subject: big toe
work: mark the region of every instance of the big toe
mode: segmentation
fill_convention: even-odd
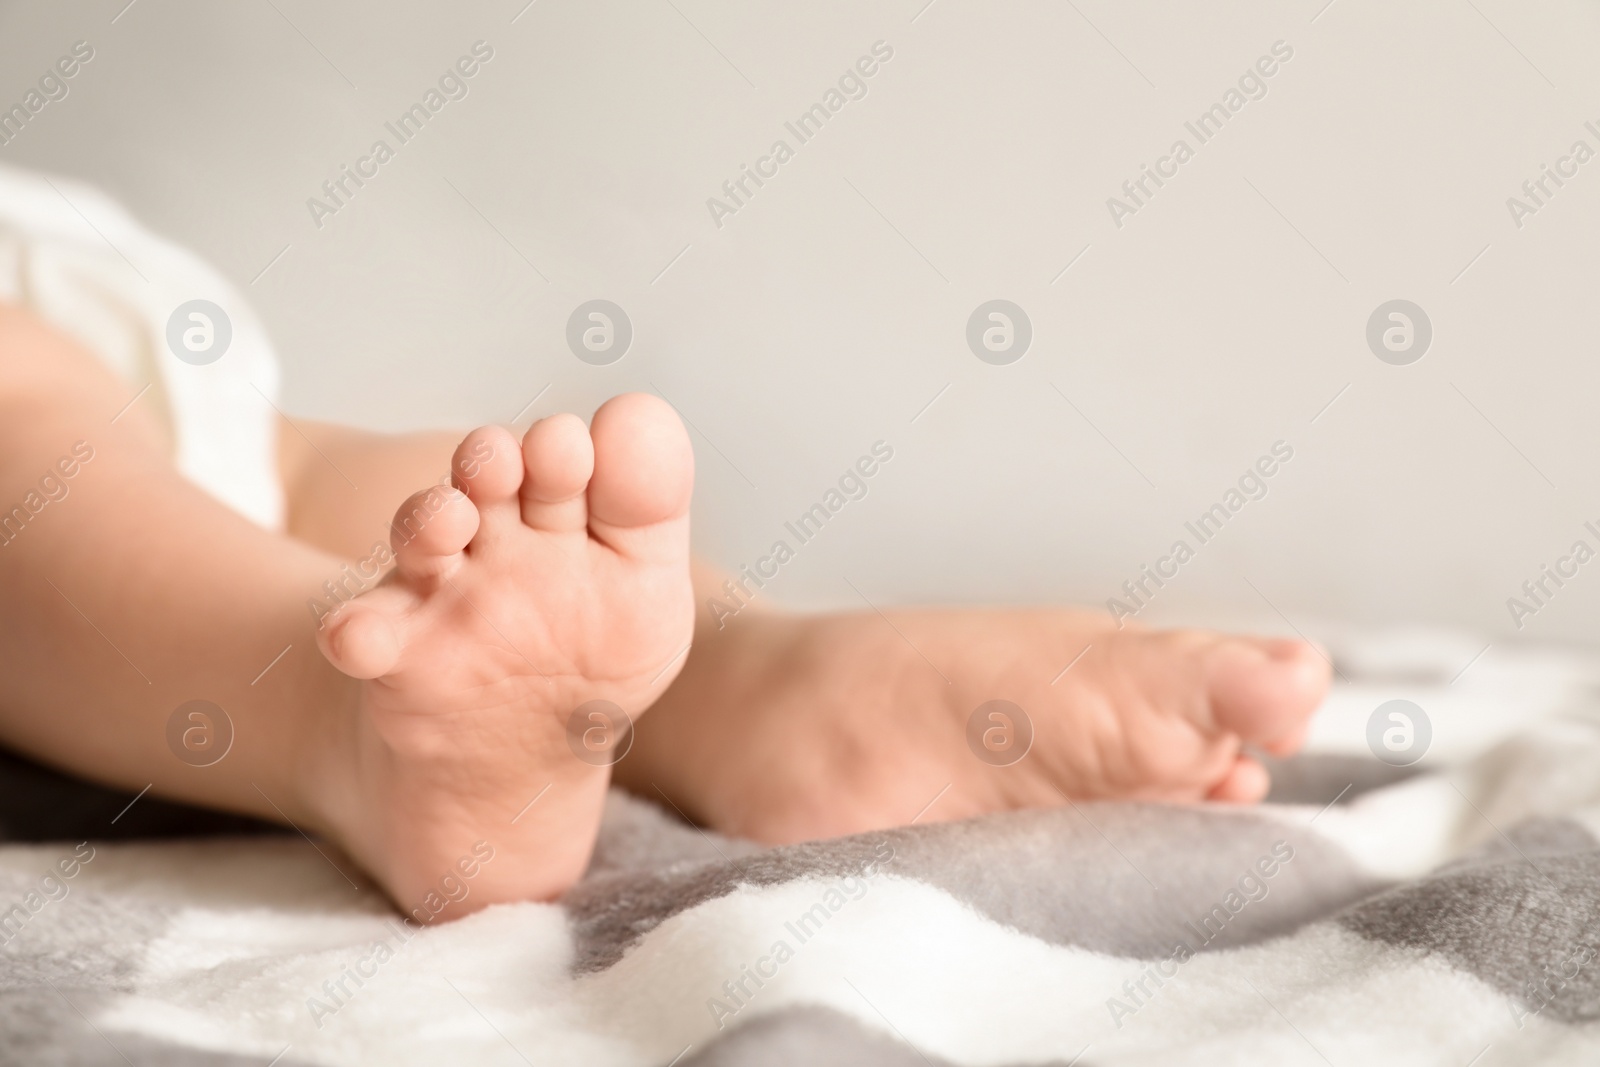
[[[1223,638],[1206,654],[1206,680],[1215,724],[1272,753],[1283,756],[1298,748],[1310,717],[1325,697],[1329,683],[1330,665],[1312,645],[1301,641],[1273,639]]]
[[[590,523],[597,536],[620,549],[628,549],[638,530],[687,516],[693,481],[693,453],[682,423],[671,406],[656,396],[636,393],[614,397],[597,410],[590,428],[594,451],[593,472],[587,495]]]

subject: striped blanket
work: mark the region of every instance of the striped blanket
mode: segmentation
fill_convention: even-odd
[[[1600,701],[1582,671],[1473,669],[1493,684],[1455,683],[1344,660],[1350,677],[1327,714],[1352,721],[1399,690],[1431,710],[1438,758],[1398,770],[1349,744],[1278,765],[1273,802],[1254,808],[1090,804],[924,825],[773,850],[704,833],[635,798],[613,795],[592,871],[561,904],[497,906],[438,928],[406,925],[356,873],[298,836],[81,786],[13,760],[0,773],[0,974],[0,1061],[36,1064],[569,1064],[645,1067],[736,1064],[1424,1064],[1597,1063],[1600,1052]]]

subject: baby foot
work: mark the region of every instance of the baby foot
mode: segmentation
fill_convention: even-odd
[[[807,618],[753,615],[699,637],[689,666],[640,731],[627,775],[650,775],[683,808],[721,830],[779,843],[863,831],[907,822],[957,818],[999,810],[1062,805],[1068,798],[1251,802],[1263,798],[1269,785],[1267,771],[1244,751],[1247,744],[1277,755],[1295,751],[1328,686],[1329,665],[1304,642],[1229,636],[1197,631],[1156,632],[1064,611],[907,611],[878,615]],[[1010,701],[1022,714],[999,709],[1006,717],[970,724],[976,710],[991,700]],[[718,666],[721,659],[741,665],[737,672]]]
[[[337,736],[344,780],[326,785],[320,801],[331,833],[408,912],[427,902],[419,917],[460,914],[497,901],[555,898],[581,876],[589,859],[610,774],[603,760],[581,760],[569,745],[568,718],[587,701],[606,700],[637,718],[673,680],[691,636],[693,611],[688,564],[688,513],[693,474],[692,452],[680,422],[667,404],[646,394],[615,397],[596,412],[591,428],[571,414],[534,423],[520,443],[502,427],[485,427],[469,434],[455,453],[453,488],[440,486],[415,494],[399,508],[391,532],[397,567],[378,587],[339,608],[319,632],[319,646],[333,666],[362,682],[355,712]]]

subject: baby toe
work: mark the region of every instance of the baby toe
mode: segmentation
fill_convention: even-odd
[[[1239,755],[1222,779],[1210,789],[1206,799],[1227,803],[1254,804],[1265,798],[1270,788],[1270,774],[1263,765],[1251,757]]]
[[[1222,638],[1205,655],[1205,679],[1214,721],[1219,728],[1235,733],[1245,741],[1277,751],[1294,749],[1303,735],[1307,721],[1325,697],[1329,683],[1330,665],[1312,645],[1298,641]]]
[[[519,443],[511,432],[500,426],[484,426],[470,432],[457,448],[452,461],[453,484],[469,496],[488,523],[503,523],[518,518],[517,495],[524,478],[524,470]]]
[[[317,642],[322,653],[335,668],[349,677],[366,680],[381,677],[393,671],[401,657],[401,644],[390,609],[393,605],[386,603],[388,590],[378,589],[342,606],[317,632]]]
[[[580,418],[570,413],[539,420],[530,427],[522,442],[522,455],[526,470],[520,493],[522,521],[532,528],[552,532],[583,531],[588,524],[588,509],[585,493],[595,466],[595,449],[588,429]]]
[[[479,511],[465,494],[453,488],[435,486],[411,496],[400,506],[391,524],[391,542],[400,572],[405,576],[414,578],[444,574],[477,532],[480,521]]]

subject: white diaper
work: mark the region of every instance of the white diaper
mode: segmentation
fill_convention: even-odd
[[[25,307],[79,341],[128,381],[130,400],[148,384],[136,403],[158,413],[172,430],[177,467],[189,480],[260,525],[276,530],[283,526],[284,502],[277,462],[279,364],[264,330],[240,292],[200,258],[148,231],[103,193],[73,181],[0,166],[0,300]],[[169,323],[181,306],[202,299],[222,309],[226,324],[213,314],[197,320],[181,314],[175,332],[187,359],[178,359],[168,341]],[[231,338],[221,356],[208,363],[222,335],[231,327]]]

